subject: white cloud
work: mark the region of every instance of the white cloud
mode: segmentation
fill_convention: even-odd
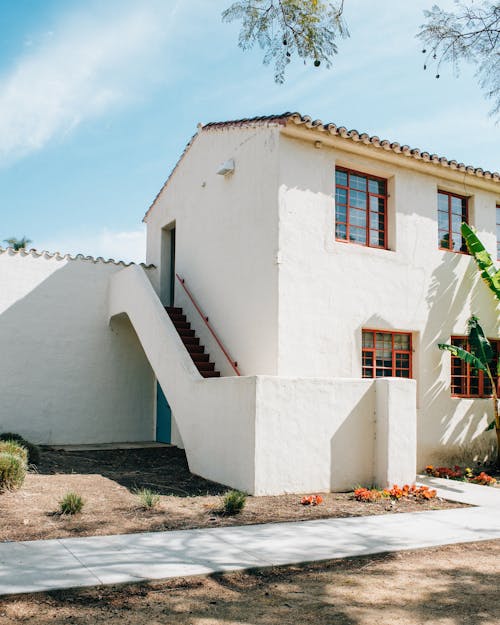
[[[62,233],[56,239],[38,240],[34,241],[34,247],[39,250],[46,250],[50,252],[58,251],[63,254],[68,253],[73,255],[81,253],[85,255],[100,256],[106,259],[122,260],[128,262],[144,262],[146,249],[146,231],[145,226],[135,230],[127,231],[114,231],[103,229],[95,233],[91,233],[80,236]]]
[[[85,13],[72,13],[59,22],[51,32],[39,36],[38,41],[31,41],[24,55],[0,77],[0,164],[8,162],[41,148],[54,138],[61,137],[85,120],[94,117],[137,98],[159,78],[154,73],[158,64],[153,61],[161,54],[166,54],[165,46],[178,2],[164,3],[158,0],[144,0],[137,2],[110,0],[104,6],[95,2],[89,5]],[[162,63],[162,71],[164,76],[166,63]]]

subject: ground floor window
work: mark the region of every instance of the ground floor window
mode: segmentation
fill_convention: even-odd
[[[362,330],[362,378],[389,377],[395,377],[412,378],[412,338],[411,333],[394,332],[375,330]]]
[[[490,397],[492,393],[491,383],[488,377],[484,372],[476,370],[459,358],[452,355],[451,360],[451,393],[453,396],[474,398],[483,397]],[[489,339],[494,355],[490,367],[494,375],[494,379],[498,389],[498,377],[496,374],[500,341]],[[464,349],[470,352],[470,348],[467,337],[456,336],[451,338],[451,344]]]

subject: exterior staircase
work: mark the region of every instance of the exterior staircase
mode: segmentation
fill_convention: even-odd
[[[181,339],[189,353],[194,363],[202,377],[207,378],[220,377],[220,372],[215,370],[215,364],[210,362],[210,355],[205,353],[205,347],[200,344],[200,339],[195,335],[195,330],[191,329],[191,325],[187,320],[182,308],[178,307],[171,307],[169,306],[165,308]]]

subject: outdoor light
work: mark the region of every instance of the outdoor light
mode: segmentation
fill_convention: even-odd
[[[234,159],[229,159],[222,164],[221,164],[216,173],[219,175],[225,176],[226,175],[234,172],[235,166],[235,164]]]

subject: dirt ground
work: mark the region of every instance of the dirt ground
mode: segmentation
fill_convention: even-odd
[[[301,495],[286,495],[274,497],[248,497],[245,510],[234,518],[219,514],[221,498],[227,488],[189,473],[184,452],[173,447],[143,449],[72,452],[43,449],[37,472],[29,473],[21,491],[0,494],[0,541],[34,540],[61,537],[116,534],[229,525],[238,525],[335,517],[344,517],[449,508],[461,506],[437,499],[426,502],[403,500],[396,503],[386,500],[373,503],[356,502],[349,493],[324,493],[324,504],[314,507],[300,505]],[[83,497],[85,503],[82,513],[71,517],[57,515],[58,502],[67,491],[75,491]],[[161,502],[157,508],[149,511],[142,509],[134,490],[143,486],[161,493]]]
[[[310,565],[274,568],[121,586],[112,586],[0,598],[0,625],[28,624],[35,625],[92,625],[102,623],[111,625],[316,625],[498,625],[500,612],[500,573],[498,565],[500,557],[500,540],[332,561]]]

